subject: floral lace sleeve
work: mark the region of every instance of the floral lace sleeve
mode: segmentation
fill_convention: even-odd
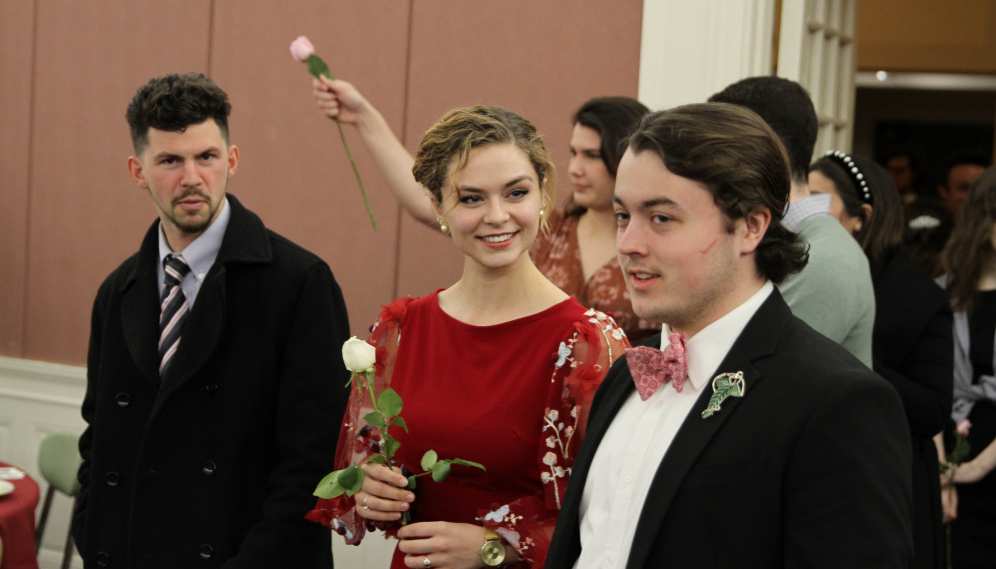
[[[560,344],[551,381],[541,433],[537,433],[538,459],[544,491],[543,495],[526,496],[507,504],[493,504],[490,510],[480,510],[478,519],[498,533],[519,552],[521,558],[537,569],[543,566],[574,461],[583,437],[592,399],[609,368],[629,344],[624,333],[608,315],[589,309]]]
[[[360,390],[358,381],[354,380],[341,430],[336,452],[335,469],[339,470],[361,462],[370,456],[381,452],[380,443],[382,439],[380,429],[366,423],[362,417],[374,410],[367,391]],[[386,538],[395,537],[400,526],[399,522],[371,522],[357,515],[355,499],[343,494],[333,500],[319,498],[314,509],[306,515],[306,519],[329,527],[344,537],[347,544],[358,546],[367,530],[382,529]],[[411,297],[403,297],[386,306],[373,326],[367,342],[376,348],[374,384],[377,396],[390,386],[400,335],[400,328],[405,316]]]

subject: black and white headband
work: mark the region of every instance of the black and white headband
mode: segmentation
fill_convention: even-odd
[[[824,157],[832,159],[841,165],[859,191],[859,197],[866,203],[872,205],[872,194],[863,174],[860,170],[851,156],[839,150],[826,151]]]

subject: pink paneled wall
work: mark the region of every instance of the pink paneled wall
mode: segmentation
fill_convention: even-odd
[[[240,147],[241,165],[229,188],[271,228],[323,257],[330,265],[345,293],[354,335],[363,335],[382,305],[401,293],[418,296],[456,281],[463,261],[446,238],[401,214],[354,133],[346,129],[381,228],[372,232],[334,125],[316,111],[305,69],[291,59],[287,47],[296,35],[307,34],[338,76],[353,81],[378,108],[412,151],[423,133],[446,109],[477,103],[501,105],[521,113],[538,125],[565,178],[571,113],[587,98],[600,95],[633,95],[637,92],[642,2],[635,0],[566,1],[384,0],[258,2],[241,0],[159,0],[64,2],[57,0],[0,0],[0,337],[0,355],[71,364],[85,363],[91,305],[97,288],[109,272],[134,251],[156,214],[151,201],[128,177],[124,163],[131,151],[124,111],[134,91],[149,78],[176,70],[209,73],[232,98],[231,141]]]

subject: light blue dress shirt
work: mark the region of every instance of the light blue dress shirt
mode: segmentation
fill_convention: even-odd
[[[190,310],[192,310],[199,290],[206,276],[215,262],[230,219],[230,209],[226,198],[222,206],[222,210],[208,228],[179,254],[192,269],[181,282],[181,288],[186,298]],[[164,279],[165,275],[163,265],[165,258],[173,252],[165,236],[160,221],[159,236],[159,260],[157,272],[161,298],[164,287]]]

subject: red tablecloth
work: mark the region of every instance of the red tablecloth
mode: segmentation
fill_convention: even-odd
[[[39,486],[29,475],[21,479],[8,481],[14,484],[15,488],[12,493],[0,497],[0,538],[3,542],[3,557],[0,563],[0,569],[38,569],[35,547],[35,509],[39,501]],[[0,467],[12,466],[0,461]]]

